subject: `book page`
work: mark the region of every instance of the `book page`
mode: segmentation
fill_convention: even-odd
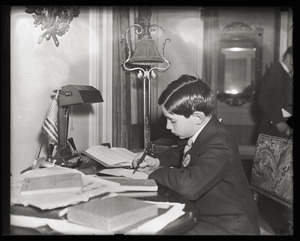
[[[110,148],[103,146],[99,145],[101,146],[93,146],[87,149],[84,153],[88,154],[89,156],[93,158],[93,157],[97,160],[101,162],[106,166],[131,166],[133,159],[135,156],[135,154],[124,148]]]
[[[125,148],[117,147],[114,147],[110,148],[110,149],[119,154],[127,158],[132,162],[135,157],[138,154],[133,152],[132,152]]]

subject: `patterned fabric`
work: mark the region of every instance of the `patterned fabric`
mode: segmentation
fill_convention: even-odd
[[[252,170],[251,185],[265,191],[272,196],[277,197],[292,203],[293,199],[293,157],[292,155],[293,141],[284,138],[276,137],[264,134],[260,134],[257,141],[254,161]]]
[[[48,137],[49,141],[50,144],[57,145],[58,141],[58,118],[57,120],[58,113],[58,109],[57,96],[56,96],[52,103],[48,114],[43,124],[42,129],[43,133]]]
[[[184,149],[183,155],[183,159],[182,163],[185,168],[189,163],[190,161],[190,156],[191,155],[187,154],[190,149],[191,149],[193,142],[192,143],[192,138],[190,138],[187,143]]]

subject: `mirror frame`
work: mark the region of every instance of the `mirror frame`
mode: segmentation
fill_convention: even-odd
[[[261,80],[262,76],[262,45],[263,29],[260,27],[251,28],[248,24],[241,22],[232,22],[224,27],[220,32],[218,47],[218,53],[221,54],[222,46],[229,45],[234,45],[235,43],[252,42],[252,48],[255,49],[255,70],[254,85],[254,89],[252,93],[245,93],[231,94],[223,92],[217,91],[217,99],[221,102],[225,103],[231,106],[241,106],[247,103],[251,103],[252,102],[258,86]],[[220,81],[220,74],[222,66],[221,61],[219,56],[218,63],[219,69],[218,80],[218,84]],[[245,47],[243,46],[235,46],[238,47]]]

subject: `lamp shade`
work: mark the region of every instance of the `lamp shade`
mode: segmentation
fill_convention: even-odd
[[[135,51],[132,57],[128,62],[134,65],[150,65],[156,63],[164,63],[165,61],[161,56],[161,55],[158,50],[153,39],[149,39],[145,38],[147,39],[142,39],[137,41]]]
[[[63,87],[62,88],[62,92],[68,94],[63,94],[59,96],[59,106],[74,105],[79,104],[92,103],[103,102],[103,99],[99,90],[91,86],[77,85],[68,85]]]

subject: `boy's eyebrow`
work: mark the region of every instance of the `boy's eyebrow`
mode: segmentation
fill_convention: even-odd
[[[166,116],[165,117],[169,120],[174,120],[174,118]]]

